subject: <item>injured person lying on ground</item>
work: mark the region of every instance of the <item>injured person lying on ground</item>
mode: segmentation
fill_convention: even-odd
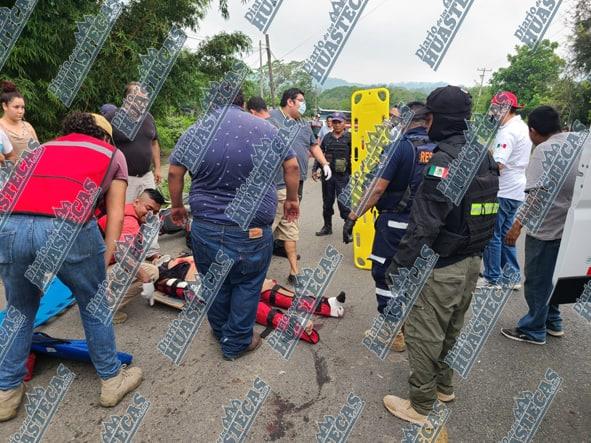
[[[155,285],[157,290],[149,304],[153,305],[155,301],[180,309],[194,298],[195,294],[190,286],[196,285],[200,279],[192,256],[182,256],[172,260],[169,256],[164,256],[158,261],[159,278]],[[263,337],[274,329],[278,328],[285,313],[279,309],[289,310],[295,298],[294,292],[278,284],[276,280],[266,278],[262,287],[256,315],[256,322],[267,327]],[[318,316],[339,318],[344,316],[345,293],[341,292],[337,297],[322,297],[313,313]],[[319,336],[311,319],[306,325],[300,337],[301,340],[314,344],[319,341]],[[311,297],[306,296],[299,299],[298,312],[310,311],[315,300]]]

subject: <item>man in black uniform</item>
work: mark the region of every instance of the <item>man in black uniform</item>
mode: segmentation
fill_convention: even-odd
[[[333,207],[335,200],[347,185],[351,172],[351,136],[349,132],[345,130],[345,116],[341,113],[334,113],[332,116],[333,131],[326,134],[322,140],[321,144],[321,148],[326,158],[330,165],[333,175],[329,180],[322,180],[323,212],[324,225],[319,232],[315,232],[317,236],[323,236],[332,234],[332,217],[334,213]],[[350,210],[337,199],[340,215],[343,220],[347,220]],[[316,181],[319,177],[320,168],[317,161],[314,166],[315,173],[313,177]]]
[[[401,267],[411,268],[424,244],[440,256],[410,312],[405,325],[405,334],[411,373],[409,377],[410,401],[391,395],[384,396],[384,405],[393,415],[410,422],[423,424],[437,399],[446,402],[454,399],[452,379],[453,371],[443,360],[454,345],[464,322],[464,316],[470,304],[478,277],[482,253],[493,232],[496,215],[490,211],[475,211],[475,207],[494,207],[498,186],[498,168],[491,154],[487,153],[471,183],[466,184],[467,189],[464,197],[457,206],[438,190],[437,186],[446,175],[450,164],[457,157],[467,141],[463,131],[467,129],[465,120],[471,117],[471,96],[458,87],[446,86],[433,91],[427,99],[427,107],[433,112],[433,120],[429,133],[430,139],[438,144],[426,169],[426,173],[414,199],[407,230],[387,271],[388,280]]]
[[[386,271],[398,249],[398,245],[406,231],[413,199],[423,178],[425,165],[429,162],[436,145],[430,141],[427,132],[431,124],[432,115],[423,102],[411,102],[407,106],[414,114],[406,132],[401,138],[397,147],[390,146],[386,149],[395,149],[379,178],[364,208],[358,214],[351,212],[348,219],[354,221],[374,206],[379,210],[379,215],[375,222],[375,235],[372,247],[372,252],[369,258],[372,262],[372,276],[375,282],[378,311],[382,313],[393,296],[386,282]],[[401,330],[392,344],[393,349],[399,353],[405,350],[404,338]],[[352,240],[352,236],[344,233],[345,244]],[[352,222],[347,224],[352,231]]]

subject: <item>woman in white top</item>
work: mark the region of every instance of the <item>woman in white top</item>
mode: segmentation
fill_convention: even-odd
[[[16,157],[20,156],[22,152],[26,149],[31,139],[38,141],[37,135],[34,129],[28,122],[24,121],[25,109],[25,102],[23,97],[17,89],[15,84],[9,81],[2,81],[0,85],[0,103],[2,104],[3,114],[0,120],[0,127],[6,134],[10,140],[12,146]]]

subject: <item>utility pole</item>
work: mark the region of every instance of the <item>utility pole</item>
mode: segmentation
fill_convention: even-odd
[[[481,73],[480,77],[481,79],[480,84],[476,105],[478,105],[482,91],[483,86],[484,84],[484,80],[487,73],[492,71],[492,69],[484,67],[476,70]]]
[[[274,85],[272,68],[271,53],[269,35],[265,33],[266,43],[267,57],[268,61],[269,79],[270,85],[271,101],[271,105],[273,108],[275,101],[275,90]]]
[[[260,94],[261,98],[264,98],[263,81],[263,63],[262,46],[262,42],[263,41],[259,40],[259,53],[260,65],[259,76]]]

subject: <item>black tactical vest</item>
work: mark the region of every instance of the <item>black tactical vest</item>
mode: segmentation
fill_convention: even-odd
[[[351,141],[351,136],[349,132],[344,132],[338,139],[334,137],[332,133],[327,134],[324,139],[325,148],[324,152],[326,159],[329,163],[333,173],[342,174],[350,174]]]
[[[456,255],[477,255],[482,253],[493,234],[498,209],[497,194],[499,186],[499,174],[498,167],[491,154],[487,154],[459,205],[454,207],[447,219],[446,226],[442,229],[433,246],[433,250],[443,257],[448,257]],[[449,156],[451,162],[458,153],[458,149],[444,143],[439,143],[439,149]]]

